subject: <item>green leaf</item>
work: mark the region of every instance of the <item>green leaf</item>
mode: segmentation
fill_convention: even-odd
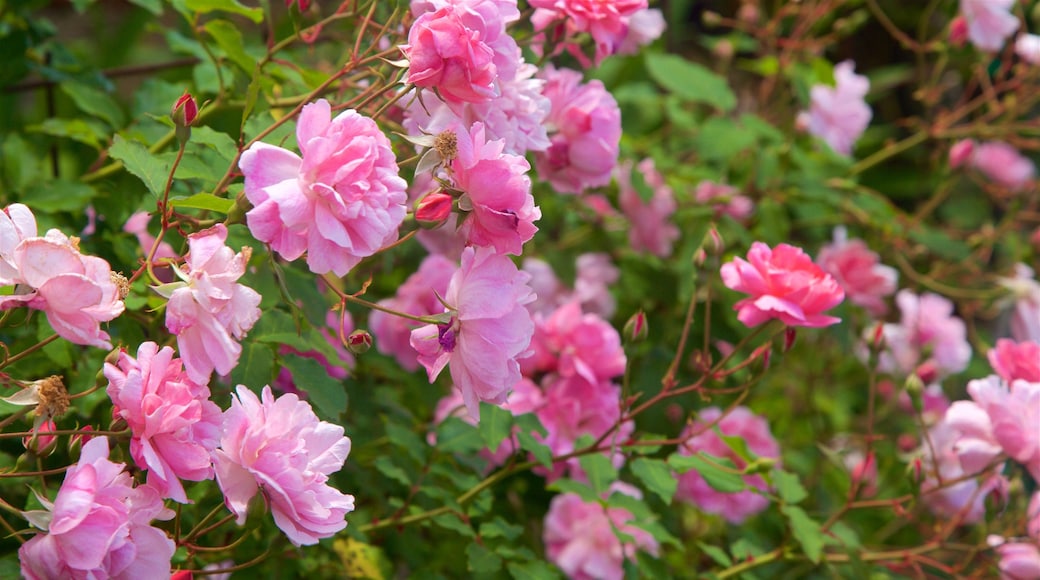
[[[403,426],[393,422],[386,422],[386,433],[388,438],[393,444],[407,452],[416,462],[421,463],[425,461],[428,445],[414,432]]]
[[[49,213],[54,212],[68,212],[81,211],[95,195],[96,191],[88,185],[78,182],[58,180],[44,183],[34,190],[26,200],[33,210]]]
[[[148,151],[141,143],[126,140],[120,135],[116,135],[109,151],[111,157],[122,162],[128,171],[143,181],[148,190],[156,197],[160,197],[165,189],[165,184],[170,172],[170,165]]]
[[[780,508],[787,517],[795,538],[801,545],[807,557],[815,564],[820,563],[824,542],[824,538],[820,524],[810,518],[805,511],[796,506],[787,505]]]
[[[677,488],[677,480],[673,472],[663,460],[640,457],[634,460],[630,464],[631,471],[646,487],[650,491],[660,497],[665,504],[670,504]]]
[[[469,545],[466,550],[468,559],[468,570],[475,573],[494,573],[501,569],[502,565],[502,558],[481,545],[474,542]]]
[[[697,547],[718,564],[727,567],[732,566],[732,561],[723,549],[700,542],[697,542]]]
[[[207,13],[215,11],[222,11],[241,15],[247,17],[255,23],[260,23],[263,18],[263,11],[260,7],[252,8],[244,6],[235,0],[182,0],[185,8],[191,11],[201,13]]]
[[[725,112],[732,110],[736,104],[736,97],[729,87],[725,79],[701,65],[671,54],[645,53],[645,60],[648,73],[655,82],[676,95],[689,101],[708,104]]]
[[[238,363],[231,373],[231,383],[234,385],[243,384],[257,392],[264,385],[270,384],[274,374],[274,354],[271,348],[265,345],[250,341],[243,344],[243,349]]]
[[[125,116],[119,104],[107,93],[99,89],[82,83],[72,81],[65,82],[60,85],[63,92],[67,94],[81,111],[102,119],[107,122],[115,129],[121,128],[125,122]]]
[[[518,431],[517,436],[521,448],[533,454],[535,458],[541,465],[547,469],[552,469],[552,452],[550,448],[537,440],[529,432],[523,431]]]
[[[462,535],[470,538],[475,537],[475,533],[471,526],[462,521],[458,514],[446,514],[434,517],[431,521],[435,524],[443,528],[454,531]]]
[[[383,455],[376,458],[373,464],[376,469],[385,476],[400,483],[406,487],[410,487],[412,482],[406,471],[393,463],[392,459],[389,456]]]
[[[175,208],[188,208],[215,211],[223,214],[227,214],[235,204],[234,200],[219,197],[206,193],[200,193],[184,198],[171,198],[170,203]]]
[[[245,51],[241,32],[236,26],[225,20],[212,20],[205,25],[206,30],[224,51],[228,58],[248,73],[252,73],[256,67],[256,59],[248,55]]]
[[[524,563],[513,562],[507,563],[507,568],[512,577],[518,580],[555,580],[561,577],[557,569],[546,562],[539,560],[532,560]]]
[[[318,414],[330,419],[337,419],[347,408],[347,397],[345,387],[340,381],[330,378],[323,366],[316,360],[291,354],[282,356],[282,364],[292,373],[293,381],[298,390],[308,393],[308,398]]]
[[[715,457],[700,451],[697,455],[688,456],[676,454],[671,455],[668,459],[668,463],[672,468],[681,473],[694,469],[703,477],[708,485],[717,491],[728,493],[734,493],[745,489],[745,484],[735,464],[729,459]]]
[[[536,432],[542,436],[547,436],[548,432],[534,413],[525,413],[525,414],[514,416],[513,421],[516,426],[524,433],[531,433]]]
[[[51,118],[44,120],[41,124],[28,127],[29,131],[42,133],[56,137],[70,139],[99,150],[102,148],[102,141],[107,135],[107,131],[101,128],[105,126],[99,122],[91,123],[83,119],[68,119]]]
[[[498,406],[480,402],[480,421],[478,426],[481,434],[489,450],[496,451],[501,443],[509,436],[512,430],[513,416],[510,412]]]
[[[509,540],[513,540],[519,537],[523,532],[523,526],[509,523],[501,518],[496,516],[493,521],[481,524],[479,531],[481,537],[488,538],[500,537]]]
[[[563,479],[561,478],[548,485],[547,489],[561,493],[571,493],[577,495],[587,502],[601,502],[602,496],[586,484],[569,479]]]
[[[157,16],[161,15],[162,11],[162,5],[161,0],[130,0],[131,3],[143,7],[154,15]]]
[[[808,497],[808,493],[800,483],[800,479],[797,475],[778,469],[773,471],[772,476],[772,482],[781,498],[786,504],[796,504]]]
[[[484,449],[485,445],[477,428],[455,417],[449,417],[437,425],[436,431],[437,437],[437,448],[443,452],[472,453]]]
[[[751,148],[755,145],[756,141],[753,134],[727,118],[713,117],[702,124],[697,133],[694,142],[698,156],[708,161],[726,162],[735,157],[742,152]]]
[[[609,487],[618,477],[617,469],[613,465],[609,456],[602,453],[594,453],[579,457],[579,462],[588,479],[591,486],[597,493],[605,493]]]
[[[956,240],[940,230],[919,226],[909,232],[909,236],[912,240],[925,246],[937,256],[954,261],[962,261],[970,257],[972,252],[970,246],[960,240]]]

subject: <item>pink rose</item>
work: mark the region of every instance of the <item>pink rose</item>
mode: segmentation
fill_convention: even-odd
[[[964,18],[967,25],[967,34],[972,43],[981,50],[989,52],[996,52],[1000,50],[1006,39],[1016,31],[1020,24],[1018,20],[1010,11],[1016,0],[960,0],[960,11]]]
[[[888,323],[883,326],[884,349],[879,359],[879,368],[884,372],[895,373],[905,376],[918,371],[923,366],[931,366],[940,377],[965,370],[971,357],[971,347],[966,338],[966,328],[964,322],[954,315],[954,304],[940,295],[928,293],[919,296],[905,289],[896,294],[896,302],[901,312],[901,318],[898,324]]]
[[[951,169],[956,169],[960,167],[965,163],[971,160],[974,153],[975,141],[968,139],[963,139],[953,144],[950,149],[948,163]]]
[[[698,203],[707,204],[712,204],[717,215],[728,215],[735,220],[740,221],[746,220],[752,214],[754,207],[752,200],[745,196],[739,194],[739,190],[735,187],[710,181],[703,181],[698,184],[695,193],[695,199]]]
[[[14,257],[14,251],[23,240],[37,237],[37,225],[33,214],[27,206],[16,203],[9,206],[0,211],[0,285],[5,286],[18,284],[23,280]]]
[[[131,476],[124,469],[124,465],[109,461],[108,438],[98,437],[83,444],[79,461],[68,470],[53,504],[45,504],[46,511],[27,512],[25,516],[47,533],[36,535],[20,547],[19,553],[22,575],[32,580],[68,578],[108,578],[128,580],[169,577],[170,564],[175,548],[174,542],[161,530],[150,525],[153,519],[169,520],[174,512],[165,508],[158,493],[148,485],[134,488]]]
[[[1024,61],[1032,65],[1040,65],[1040,36],[1033,34],[1021,34],[1017,39],[1015,43],[1015,53]]]
[[[680,445],[678,454],[689,456],[702,452],[718,457],[730,459],[740,469],[747,464],[709,426],[718,421],[717,425],[722,435],[738,437],[746,441],[750,450],[758,457],[780,459],[780,450],[766,420],[745,407],[736,407],[723,417],[721,408],[712,407],[699,411],[696,420],[686,427],[681,437],[684,441]],[[769,505],[769,500],[758,493],[746,490],[734,493],[719,492],[710,487],[695,469],[678,476],[677,500],[688,502],[705,512],[720,515],[730,523],[740,524],[750,516],[762,511]],[[765,491],[768,487],[761,475],[747,475],[743,477],[746,486]]]
[[[130,452],[138,466],[148,471],[148,481],[162,497],[168,497],[181,503],[190,503],[179,480],[200,481],[213,478],[211,454],[218,444],[222,411],[210,399],[209,387],[190,381],[170,346],[159,349],[155,342],[144,342],[138,349],[136,359],[121,350],[117,365],[105,363],[104,373],[109,382],[107,392],[114,404],[113,415],[125,419],[132,432]]]
[[[1040,546],[1034,543],[1020,542],[1009,542],[998,545],[995,549],[1000,558],[998,565],[1001,575],[1001,580],[1040,580]]]
[[[648,252],[662,258],[671,256],[673,243],[681,236],[678,228],[670,219],[678,207],[672,190],[665,182],[663,177],[656,169],[652,159],[646,158],[636,166],[646,185],[652,189],[652,197],[645,202],[632,185],[630,174],[633,168],[630,161],[618,166],[615,173],[619,189],[619,206],[630,222],[629,243],[633,250]]]
[[[351,448],[351,440],[345,436],[343,427],[319,420],[308,403],[301,401],[294,394],[285,394],[275,400],[269,386],[264,387],[260,398],[245,386],[238,385],[230,408],[224,413],[223,432],[214,460],[217,481],[225,496],[225,503],[240,525],[245,522],[250,500],[260,491],[271,510],[275,523],[294,545],[311,545],[344,529],[347,525],[345,515],[354,510],[354,498],[328,485],[328,476],[342,468]]]
[[[1034,179],[1036,172],[1035,164],[1029,159],[1020,154],[1015,148],[1005,142],[984,142],[974,147],[971,161],[973,166],[999,185],[1006,187],[1014,191],[1019,191],[1025,188]]]
[[[544,319],[540,315],[536,320],[533,344],[534,356],[523,364],[526,374],[537,372],[554,372],[565,378],[577,375],[592,383],[610,380],[624,373],[626,358],[618,332],[607,322],[595,314],[583,313],[579,303],[573,299],[555,310],[549,317]]]
[[[1040,382],[1028,382],[1021,380],[1008,384],[995,375],[982,379],[970,381],[967,387],[968,392],[980,409],[986,413],[991,424],[993,440],[1001,447],[1006,455],[1025,466],[1034,479],[1040,480],[1040,397]]]
[[[823,139],[836,152],[846,156],[851,154],[853,145],[867,128],[872,117],[872,113],[864,98],[869,90],[869,80],[864,76],[853,73],[855,64],[851,61],[844,61],[834,66],[835,87],[816,85],[811,88],[810,97],[811,102],[809,111],[799,113],[799,123],[805,125],[809,133]]]
[[[467,408],[472,415],[479,416],[479,401],[502,404],[511,388],[521,380],[517,358],[523,356],[530,344],[533,328],[530,314],[524,306],[535,299],[527,283],[529,276],[519,271],[509,258],[484,247],[468,247],[463,251],[460,269],[453,274],[444,297],[448,318],[447,323],[427,325],[412,331],[410,343],[418,353],[418,360],[426,369],[431,383],[447,365],[454,383],[462,392]]]
[[[1035,278],[1033,270],[1020,262],[1015,268],[1016,275],[1012,278],[1000,278],[1001,284],[1011,292],[1014,303],[1012,308],[1010,325],[1012,338],[1021,342],[1028,341],[1040,344],[1040,285]]]
[[[188,377],[197,384],[208,384],[210,375],[215,370],[222,375],[230,373],[237,363],[242,347],[234,340],[243,338],[260,316],[259,305],[261,298],[257,292],[236,282],[244,274],[251,250],[246,246],[237,254],[225,244],[228,229],[221,223],[210,228],[188,236],[189,253],[185,259],[187,271],[177,270],[178,277],[185,281],[162,286],[156,289],[169,299],[166,315],[166,328],[177,337],[178,346]]]
[[[998,472],[1002,467],[970,477],[979,471],[966,468],[965,464],[977,468],[969,459],[981,457],[978,453],[966,454],[961,440],[965,434],[945,419],[929,429],[919,450],[923,474],[921,490],[923,500],[935,515],[950,518],[958,515],[962,524],[978,522],[985,515],[985,499],[992,493],[1001,493],[1006,490],[1007,482]],[[962,462],[962,457],[969,460]]]
[[[435,89],[448,102],[480,102],[489,100],[498,95],[494,83],[498,74],[494,62],[495,52],[481,37],[480,31],[469,28],[452,8],[445,7],[435,11],[423,13],[413,22],[408,35],[408,44],[400,47],[409,62],[408,82],[418,87]]]
[[[824,315],[823,312],[840,304],[844,298],[844,292],[835,279],[823,271],[799,248],[781,243],[774,249],[761,242],[754,242],[748,254],[748,262],[738,257],[722,266],[721,273],[724,284],[730,289],[749,294],[749,298],[739,301],[733,308],[738,311],[738,319],[747,326],[752,327],[775,318],[790,326],[823,327],[840,322],[839,318]]]
[[[342,277],[362,260],[397,240],[399,227],[406,212],[406,183],[398,174],[398,167],[389,141],[373,120],[352,110],[346,110],[330,120],[331,106],[323,98],[304,107],[295,130],[302,158],[287,150],[263,143],[256,143],[242,155],[239,165],[245,177],[245,194],[254,207],[246,215],[250,232],[288,260],[294,260],[307,252],[307,263],[312,272],[320,274],[331,272]]]
[[[1019,379],[1029,382],[1040,383],[1040,344],[1028,341],[1018,343],[1008,339],[999,339],[994,348],[990,350],[987,356],[992,367],[999,376],[1009,383]]]
[[[582,75],[576,71],[545,66],[541,75],[547,82],[543,94],[552,102],[548,122],[556,131],[550,138],[551,144],[547,150],[536,154],[535,163],[539,177],[547,181],[560,193],[580,193],[589,188],[604,186],[610,183],[612,171],[617,162],[621,132],[620,110],[613,97],[597,79],[582,85]]]
[[[630,511],[619,507],[607,507],[599,502],[587,502],[575,493],[564,493],[553,498],[543,526],[543,538],[547,559],[561,568],[568,578],[575,580],[621,580],[625,577],[624,560],[634,560],[636,552],[641,550],[656,556],[659,549],[657,541],[647,532],[631,523],[635,518]],[[640,493],[635,487],[617,481],[611,488],[611,493],[619,493],[641,499]],[[622,540],[620,534],[624,534],[628,539]]]
[[[863,307],[874,316],[883,316],[888,309],[883,297],[893,294],[897,287],[898,273],[894,268],[880,264],[879,255],[869,249],[861,239],[848,240],[844,227],[837,227],[834,232],[834,241],[821,249],[817,261],[821,268],[832,276],[841,285],[850,301]]]
[[[622,0],[607,2],[596,0],[531,0],[530,5],[537,9],[534,18],[537,30],[543,30],[552,22],[561,20],[569,43],[573,43],[574,37],[583,33],[588,33],[595,43],[595,61],[597,65],[606,57],[618,52],[628,36],[630,18],[638,13],[647,9],[647,0]],[[587,60],[578,52],[579,60]]]
[[[606,320],[612,318],[616,309],[616,302],[608,289],[617,282],[620,276],[620,271],[613,263],[608,253],[586,253],[578,256],[576,260],[576,267],[577,271],[574,286],[574,296],[581,304],[583,312],[597,315]]]

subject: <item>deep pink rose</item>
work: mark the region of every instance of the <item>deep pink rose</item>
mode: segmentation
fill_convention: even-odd
[[[434,11],[424,13],[413,22],[408,35],[408,44],[400,47],[409,62],[407,82],[421,88],[435,89],[448,102],[480,102],[489,100],[498,95],[494,83],[498,75],[494,60],[495,52],[482,38],[481,31],[470,28],[452,8],[446,7]]]
[[[999,339],[994,348],[990,350],[987,356],[994,371],[1009,383],[1019,379],[1029,382],[1040,383],[1040,344],[1028,341],[1018,343],[1008,339]]]
[[[780,459],[780,450],[766,420],[745,407],[737,407],[723,417],[721,408],[711,407],[698,412],[697,419],[684,430],[678,452],[682,455],[694,455],[701,451],[716,457],[731,459],[740,469],[747,463],[731,449],[709,426],[721,417],[717,424],[719,431],[724,435],[738,437],[746,441],[750,450],[758,457]],[[745,490],[734,493],[725,493],[712,489],[695,469],[678,476],[677,500],[688,502],[705,512],[720,515],[730,523],[739,524],[750,516],[762,511],[770,504],[768,499],[754,492]],[[742,478],[747,486],[766,491],[767,486],[761,475],[746,475]]]
[[[752,327],[775,318],[790,326],[823,327],[841,322],[839,318],[824,315],[823,312],[840,304],[846,295],[835,279],[821,269],[799,248],[781,243],[774,249],[761,242],[754,242],[748,254],[748,262],[738,257],[722,266],[721,273],[724,284],[730,289],[749,294],[749,298],[739,301],[733,308],[738,311],[738,319],[747,326]]]
[[[564,28],[567,44],[573,44],[575,36],[588,32],[595,44],[595,61],[597,65],[606,57],[618,52],[628,36],[630,18],[648,8],[647,0],[621,0],[606,2],[599,0],[531,0],[530,5],[537,9],[533,18],[536,30],[543,30],[557,21],[561,21]],[[582,61],[588,60],[574,48],[570,51]]]
[[[182,503],[189,503],[180,480],[200,481],[213,478],[211,454],[218,444],[222,412],[209,398],[209,387],[191,381],[183,371],[180,359],[175,359],[172,347],[159,348],[154,342],[144,342],[138,348],[136,360],[125,351],[120,352],[117,365],[105,363],[104,373],[109,382],[107,392],[114,404],[113,415],[125,419],[132,432],[130,452],[138,466],[148,471],[148,481],[161,495]]]
[[[1017,18],[1010,12],[1016,0],[960,0],[960,11],[967,25],[967,36],[976,47],[986,52],[996,52],[1001,49],[1006,39],[1016,31],[1020,24]]]
[[[331,272],[342,277],[362,260],[397,240],[399,227],[406,212],[406,183],[398,174],[398,167],[389,141],[374,121],[353,110],[346,110],[330,120],[332,108],[325,99],[304,106],[295,131],[302,158],[287,150],[263,143],[256,143],[242,155],[239,165],[245,177],[245,194],[254,207],[246,214],[250,232],[288,260],[296,260],[306,251],[309,270],[319,274]]]
[[[864,241],[856,239],[849,240],[843,226],[834,230],[834,241],[821,249],[817,261],[821,268],[832,276],[841,285],[850,301],[863,307],[874,316],[883,316],[887,310],[884,298],[894,293],[897,287],[898,273],[894,268],[881,264],[879,256],[868,248]]]
[[[851,154],[853,145],[867,128],[872,117],[872,111],[863,99],[869,90],[869,80],[864,76],[855,74],[853,61],[844,61],[834,67],[835,86],[816,85],[811,88],[810,97],[811,101],[809,111],[800,113],[798,123],[806,127],[809,133],[822,139],[836,152],[846,156]]]
[[[238,385],[230,407],[224,414],[223,433],[214,458],[217,481],[225,496],[225,505],[236,515],[239,526],[245,522],[250,500],[260,491],[267,502],[276,524],[294,545],[311,545],[344,529],[347,525],[345,515],[354,510],[354,498],[328,485],[328,476],[342,468],[351,448],[351,440],[345,436],[343,427],[319,420],[309,404],[293,394],[285,394],[275,399],[269,386],[264,387],[260,398],[245,386]]]
[[[534,299],[526,273],[520,272],[509,258],[484,247],[468,247],[463,251],[460,269],[453,274],[444,297],[448,319],[447,323],[426,325],[412,331],[410,343],[418,353],[418,362],[426,368],[431,383],[448,366],[455,385],[461,390],[468,410],[474,416],[479,416],[479,401],[502,404],[511,388],[521,380],[517,358],[523,356],[529,347],[534,325],[525,305]]]
[[[547,318],[537,317],[535,327],[535,337],[532,342],[533,356],[523,364],[525,373],[544,372],[554,372],[565,378],[577,375],[592,383],[610,380],[624,373],[626,358],[618,331],[596,314],[583,313],[579,303],[573,299],[558,308]]]
[[[633,168],[630,161],[617,166],[615,174],[619,190],[619,206],[629,221],[629,245],[633,250],[648,252],[664,259],[671,255],[673,245],[680,235],[679,228],[670,220],[677,208],[673,191],[665,182],[663,177],[656,169],[652,159],[648,158],[640,162],[635,169],[641,174],[646,185],[652,189],[651,198],[645,202],[632,184],[631,175]]]

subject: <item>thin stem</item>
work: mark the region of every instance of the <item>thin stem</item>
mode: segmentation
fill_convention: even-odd
[[[36,344],[27,348],[27,349],[16,355],[9,357],[0,363],[0,369],[2,369],[9,365],[14,363],[34,352],[42,348],[58,339],[59,335],[55,334],[42,340]]]

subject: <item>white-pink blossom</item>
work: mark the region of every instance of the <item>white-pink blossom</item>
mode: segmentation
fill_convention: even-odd
[[[872,117],[872,112],[864,99],[870,87],[868,79],[853,72],[855,65],[852,61],[844,61],[834,66],[835,87],[816,85],[811,88],[810,95],[811,102],[809,111],[800,113],[798,118],[799,124],[804,125],[809,133],[822,139],[836,152],[845,155],[850,155],[854,144],[866,129]]]
[[[989,52],[996,52],[1000,50],[1007,38],[1018,29],[1020,24],[1017,18],[1010,12],[1016,0],[960,0],[960,11],[967,25],[967,36],[977,48]]]

